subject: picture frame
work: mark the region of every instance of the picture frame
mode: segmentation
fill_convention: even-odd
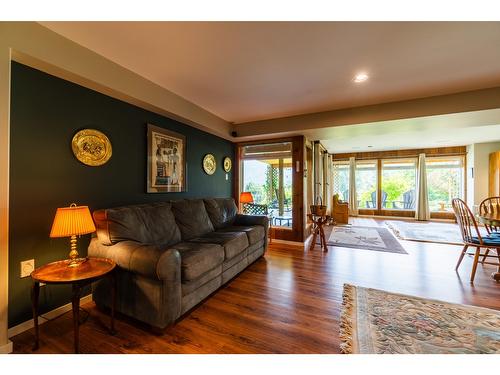
[[[156,126],[151,124],[147,124],[147,193],[187,192],[187,184],[186,137],[179,133]]]

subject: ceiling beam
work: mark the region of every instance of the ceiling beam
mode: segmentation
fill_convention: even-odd
[[[500,108],[500,87],[491,88],[423,98],[343,109],[279,118],[235,124],[233,129],[237,134],[237,140],[257,139],[263,135],[272,136],[279,136],[297,134],[310,130],[357,124],[366,124],[394,120],[483,110]]]

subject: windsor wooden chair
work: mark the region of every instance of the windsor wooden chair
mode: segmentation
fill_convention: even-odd
[[[489,235],[495,235],[500,236],[500,229],[499,222],[488,218],[493,217],[500,217],[500,197],[490,197],[485,199],[480,203],[479,210],[479,219],[484,225]],[[483,257],[482,264],[491,250],[487,249]]]
[[[452,199],[452,206],[458,223],[460,228],[464,245],[463,249],[456,266],[455,270],[457,271],[469,247],[476,247],[470,280],[473,283],[475,276],[480,255],[481,248],[491,249],[497,251],[497,257],[500,261],[500,237],[489,234],[485,236],[481,236],[474,216],[465,202],[458,198]],[[481,263],[500,266],[500,262],[489,262],[484,261]],[[488,257],[494,257],[487,254],[483,254],[484,260]]]

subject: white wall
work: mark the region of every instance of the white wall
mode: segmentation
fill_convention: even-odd
[[[477,143],[473,145],[474,179],[474,204],[479,205],[481,201],[489,196],[488,188],[489,168],[489,154],[496,151],[500,151],[500,142],[491,142],[487,143]]]

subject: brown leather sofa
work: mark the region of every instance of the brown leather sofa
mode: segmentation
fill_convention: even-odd
[[[180,317],[264,254],[267,244],[268,218],[263,216],[239,215],[233,198],[191,199],[97,210],[93,214],[97,229],[97,236],[91,239],[88,256],[111,258],[117,263],[117,311],[153,326],[162,329],[173,323]],[[93,284],[93,298],[98,306],[110,308],[110,280],[104,279]]]

